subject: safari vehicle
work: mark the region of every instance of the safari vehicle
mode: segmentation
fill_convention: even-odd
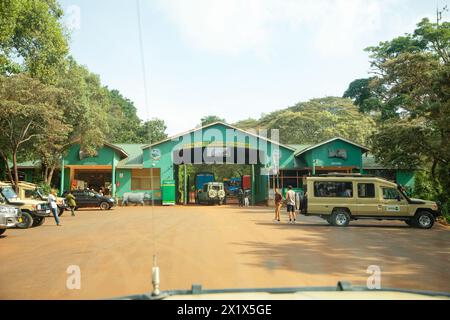
[[[226,200],[226,194],[224,188],[224,184],[220,182],[210,182],[204,184],[202,189],[197,192],[197,203],[218,204],[224,204]]]
[[[21,210],[21,221],[16,225],[18,228],[25,229],[42,225],[45,221],[45,217],[50,216],[51,213],[50,208],[47,202],[30,199],[21,199],[19,198],[11,184],[9,183],[0,182],[0,203],[15,206]]]
[[[30,199],[41,200],[47,202],[48,200],[48,194],[45,193],[43,189],[39,187],[35,184],[27,182],[20,182],[18,185],[19,190],[18,195],[20,199]],[[57,197],[58,215],[60,217],[64,212],[66,207],[65,198]]]
[[[17,208],[13,206],[8,205],[0,204],[0,235],[2,235],[9,228],[15,227],[18,222],[19,224],[20,216],[20,210]]]
[[[435,221],[436,217],[440,215],[437,204],[435,202],[409,198],[399,185],[381,178],[361,175],[330,174],[316,177],[307,177],[307,195],[301,199],[300,212],[304,215],[315,215],[327,220],[332,226],[347,227],[351,220],[369,219],[382,220],[399,220],[404,221],[410,226],[425,229],[431,228]]]

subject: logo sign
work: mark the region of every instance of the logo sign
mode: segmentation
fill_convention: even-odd
[[[230,151],[228,147],[207,147],[206,149],[206,153],[207,157],[211,157],[218,158],[228,157],[230,155]]]
[[[152,149],[151,152],[151,158],[155,161],[159,161],[161,157],[161,150],[159,149]]]
[[[80,148],[79,155],[79,159],[82,160],[88,158],[94,157],[98,157],[98,153],[96,150],[95,152],[90,154],[90,153],[85,150],[81,149]]]
[[[331,158],[336,158],[340,159],[347,160],[347,151],[344,149],[337,149],[335,150],[328,150],[328,157]]]
[[[396,205],[388,205],[390,206],[386,206],[386,211],[389,212],[400,212],[400,206]]]

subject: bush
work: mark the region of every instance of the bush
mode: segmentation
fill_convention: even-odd
[[[44,194],[49,194],[52,190],[51,186],[48,184],[42,182],[38,184],[38,187],[41,188]]]
[[[416,171],[415,181],[415,185],[414,189],[413,196],[421,199],[435,201],[438,205],[442,213],[442,215],[449,224],[450,222],[450,203],[448,200],[448,195],[443,187],[438,182],[434,182],[429,171],[426,170]]]

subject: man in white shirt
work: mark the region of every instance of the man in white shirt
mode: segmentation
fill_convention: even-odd
[[[57,225],[58,226],[60,226],[61,225],[59,220],[57,203],[56,202],[56,192],[52,191],[48,196],[48,202],[50,206],[50,208],[52,212]]]
[[[286,201],[287,211],[289,215],[289,223],[294,223],[296,222],[295,209],[295,205],[296,195],[294,191],[292,190],[292,186],[288,186],[288,190],[286,194]]]

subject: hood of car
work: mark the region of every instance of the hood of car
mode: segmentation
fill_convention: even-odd
[[[430,206],[435,204],[435,202],[434,201],[430,201],[421,199],[414,198],[410,198],[411,202],[411,204],[419,204],[430,205]]]
[[[45,202],[31,199],[24,199],[14,198],[12,199],[8,199],[9,203],[15,205],[13,204],[20,205],[33,205],[46,204]]]

